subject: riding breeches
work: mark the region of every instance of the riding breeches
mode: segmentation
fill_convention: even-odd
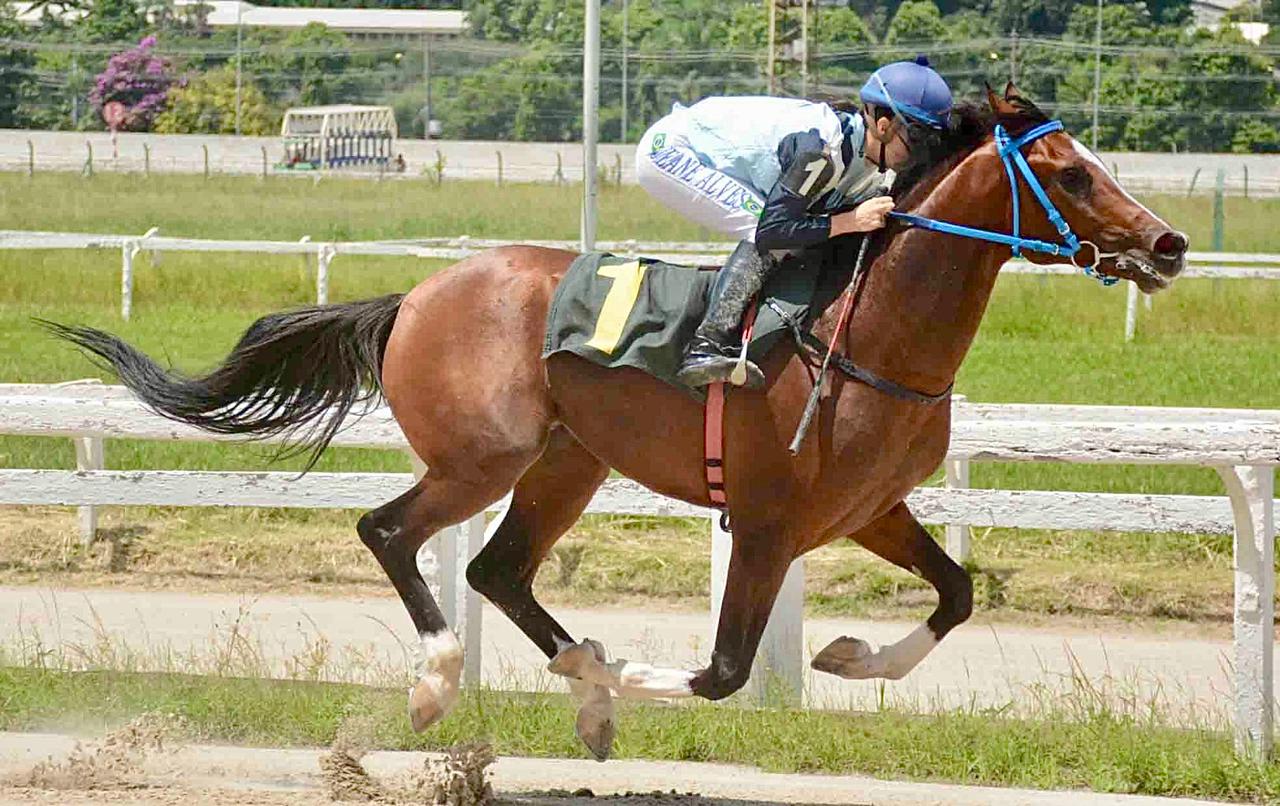
[[[638,182],[650,195],[698,224],[740,240],[754,241],[755,232],[764,204],[764,196],[749,185],[708,165],[690,146],[681,116],[677,113],[666,116],[653,125],[640,140],[636,154],[636,174]]]

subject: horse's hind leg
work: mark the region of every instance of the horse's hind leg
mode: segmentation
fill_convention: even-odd
[[[444,528],[464,520],[500,498],[518,475],[518,469],[507,476],[496,474],[476,480],[460,481],[430,470],[412,489],[393,501],[364,515],[357,525],[359,536],[377,559],[400,596],[413,622],[421,643],[421,666],[417,683],[410,692],[410,717],[414,731],[422,731],[445,715],[456,701],[463,658],[461,645],[446,623],[417,567],[416,558],[418,550],[429,537]]]
[[[360,533],[395,585],[422,638],[425,660],[423,675],[411,693],[410,708],[414,728],[421,730],[444,714],[455,698],[461,667],[461,647],[446,625],[416,567],[416,551],[431,534],[474,515],[509,491],[545,450],[553,419],[540,352],[553,267],[535,250],[507,249],[478,255],[422,283],[403,300],[384,352],[381,376],[384,395],[409,443],[428,469],[415,489],[362,519]]]
[[[485,547],[468,567],[467,575],[470,585],[496,605],[551,659],[563,649],[575,645],[571,636],[537,601],[531,589],[538,568],[557,540],[574,524],[608,473],[608,466],[584,449],[565,429],[555,429],[541,458],[523,474],[513,491],[511,503]],[[570,688],[584,702],[576,723],[577,733],[599,761],[609,756],[614,732],[612,695],[607,687],[571,679]],[[603,647],[594,641],[584,642],[599,662],[605,661]]]
[[[952,560],[911,514],[905,504],[900,502],[885,515],[853,535],[851,539],[885,559],[923,578],[934,586],[939,596],[938,606],[926,622],[898,642],[874,650],[863,640],[846,636],[836,639],[812,659],[811,666],[816,669],[850,679],[886,678],[900,679],[917,666],[948,632],[968,618],[972,609],[972,582],[966,571]]]
[[[532,586],[538,568],[556,542],[577,520],[608,473],[608,467],[584,448],[565,430],[558,428],[552,432],[542,456],[520,477],[513,490],[511,503],[488,542],[467,568],[468,583],[505,613],[550,659],[574,640],[534,598]]]

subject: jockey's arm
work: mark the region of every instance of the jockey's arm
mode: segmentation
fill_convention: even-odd
[[[782,172],[768,195],[756,229],[755,242],[760,252],[800,248],[822,242],[834,236],[855,232],[866,232],[884,227],[886,214],[893,208],[893,201],[886,197],[872,198],[847,211],[830,214],[823,212],[811,212],[810,206],[822,193],[831,179],[834,169],[824,150],[824,144],[816,129],[787,135],[779,145],[778,154]]]
[[[812,197],[821,191],[830,179],[833,168],[824,151],[824,144],[816,129],[787,135],[779,144],[778,153],[781,173],[767,197],[755,232],[755,242],[760,252],[798,248],[823,242],[830,237],[831,219],[829,215],[810,215],[808,208]]]

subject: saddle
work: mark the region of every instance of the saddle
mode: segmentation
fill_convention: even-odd
[[[604,367],[633,366],[703,402],[706,398],[706,389],[691,389],[675,379],[685,347],[705,314],[715,272],[643,258],[627,258],[594,251],[575,258],[556,290],[550,306],[542,357],[566,351]],[[757,362],[784,336],[806,329],[818,289],[824,255],[814,251],[787,259],[766,283],[758,298],[757,314],[748,345],[748,356]]]

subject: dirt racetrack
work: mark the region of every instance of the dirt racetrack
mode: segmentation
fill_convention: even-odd
[[[173,744],[144,723],[135,723],[100,740],[81,744],[74,736],[0,732],[0,804],[65,804],[69,806],[191,806],[195,804],[260,806],[334,804],[333,765],[323,762],[332,751]],[[760,806],[767,804],[863,804],[880,806],[1045,806],[1056,803],[1077,806],[1150,806],[1209,802],[1124,795],[1006,789],[878,780],[859,776],[765,774],[754,768],[717,764],[625,760],[602,763],[577,759],[539,759],[500,757],[489,768],[495,803],[528,806]],[[432,795],[415,776],[443,754],[370,752],[360,760],[368,774],[356,776],[381,790],[376,803],[432,803]],[[475,798],[446,798],[450,806],[472,806]],[[344,802],[363,797],[347,788]]]

